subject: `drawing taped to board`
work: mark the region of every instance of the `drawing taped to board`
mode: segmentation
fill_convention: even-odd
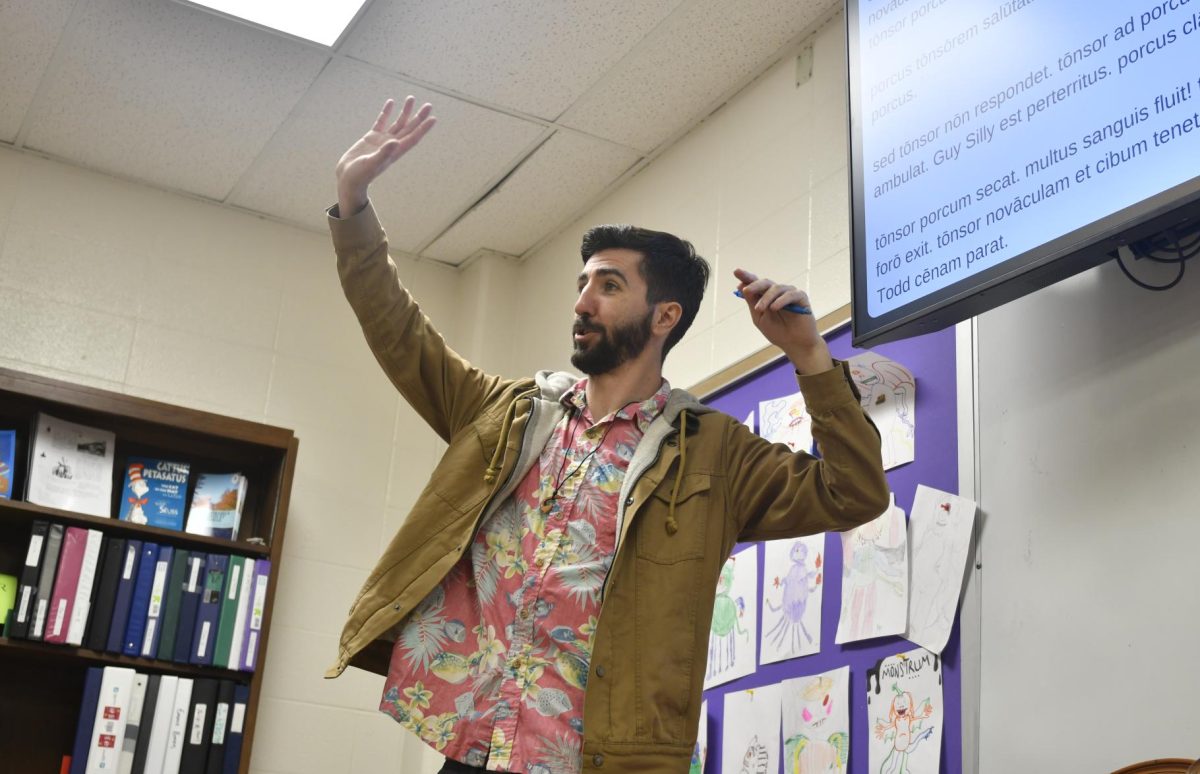
[[[757,546],[753,545],[726,560],[719,577],[709,638],[708,660],[704,690],[755,672],[755,644],[757,637]]]
[[[784,756],[783,774],[811,774],[815,772],[843,772],[847,769],[850,748],[849,729],[849,666],[824,673],[782,681],[782,720]]]
[[[798,392],[785,397],[759,402],[759,434],[768,441],[785,444],[793,451],[810,451],[813,444],[812,423],[802,394]]]
[[[837,644],[878,637],[901,634],[907,624],[908,579],[907,535],[904,511],[896,506],[893,494],[889,509],[877,518],[852,530],[841,533],[843,561],[841,610],[835,640]]]
[[[782,690],[779,683],[727,694],[724,699],[724,717],[721,761],[723,774],[776,774],[779,764],[781,703]]]
[[[976,502],[920,484],[917,490],[910,518],[911,576],[908,624],[904,637],[914,643],[940,655],[948,642],[962,586],[976,510]]]
[[[870,730],[869,755],[869,771],[873,774],[935,774],[939,771],[942,727],[944,715],[941,666],[939,656],[919,648],[883,659],[867,673],[868,726]]]
[[[770,663],[817,653],[821,647],[821,612],[825,535],[821,534],[802,538],[767,541],[764,545],[764,584],[760,619],[762,632],[759,663]]]
[[[880,432],[884,470],[888,470],[913,461],[915,456],[916,412],[916,387],[912,373],[899,363],[872,352],[866,352],[853,357],[848,361],[851,377],[859,389],[862,405]]]
[[[708,719],[707,706],[707,700],[702,701],[696,742],[694,746],[688,774],[703,774],[708,751],[707,736]]]
[[[753,432],[755,425],[755,412],[751,411],[747,416],[743,423],[743,424]]]

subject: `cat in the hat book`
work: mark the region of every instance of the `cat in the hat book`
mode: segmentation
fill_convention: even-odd
[[[127,462],[124,487],[120,502],[119,518],[130,522],[181,531],[184,526],[185,506],[190,466],[186,463],[140,457],[130,457]]]

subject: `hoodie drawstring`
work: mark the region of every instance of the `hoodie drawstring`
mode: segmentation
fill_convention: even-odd
[[[509,406],[503,420],[499,440],[484,475],[484,482],[489,485],[495,484],[501,465],[504,451],[506,449],[517,404],[523,398],[532,398],[541,392],[539,388],[534,388],[516,396]]]
[[[668,534],[673,536],[678,530],[678,525],[675,515],[676,503],[682,480],[682,474],[686,460],[687,409],[681,411],[680,448],[680,454],[674,482],[665,526]]]

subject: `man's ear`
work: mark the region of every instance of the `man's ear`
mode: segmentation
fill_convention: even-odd
[[[656,304],[653,322],[653,328],[654,332],[665,336],[680,322],[683,310],[681,304],[675,301],[666,301]]]

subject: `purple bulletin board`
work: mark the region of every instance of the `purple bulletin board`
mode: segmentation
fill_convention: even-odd
[[[826,533],[821,648],[819,653],[782,662],[760,665],[755,673],[703,692],[708,702],[708,753],[705,774],[739,774],[720,771],[725,694],[849,666],[851,752],[848,774],[868,774],[867,672],[883,658],[917,647],[898,636],[879,638],[839,645],[834,643],[840,609],[842,562],[840,536]],[[915,461],[888,471],[887,476],[898,505],[909,514],[918,483],[953,493],[958,493],[955,332],[952,328],[920,337],[871,347],[873,351],[905,365],[917,380]],[[767,367],[704,399],[705,403],[741,420],[754,410],[757,419],[759,402],[797,392],[793,369],[786,361]],[[940,773],[961,773],[962,727],[959,623],[957,618],[941,659],[944,711]],[[865,350],[852,348],[849,325],[826,336],[834,358],[846,359]],[[757,544],[738,544],[735,553],[750,545],[759,552],[759,606],[763,584],[763,548]]]

